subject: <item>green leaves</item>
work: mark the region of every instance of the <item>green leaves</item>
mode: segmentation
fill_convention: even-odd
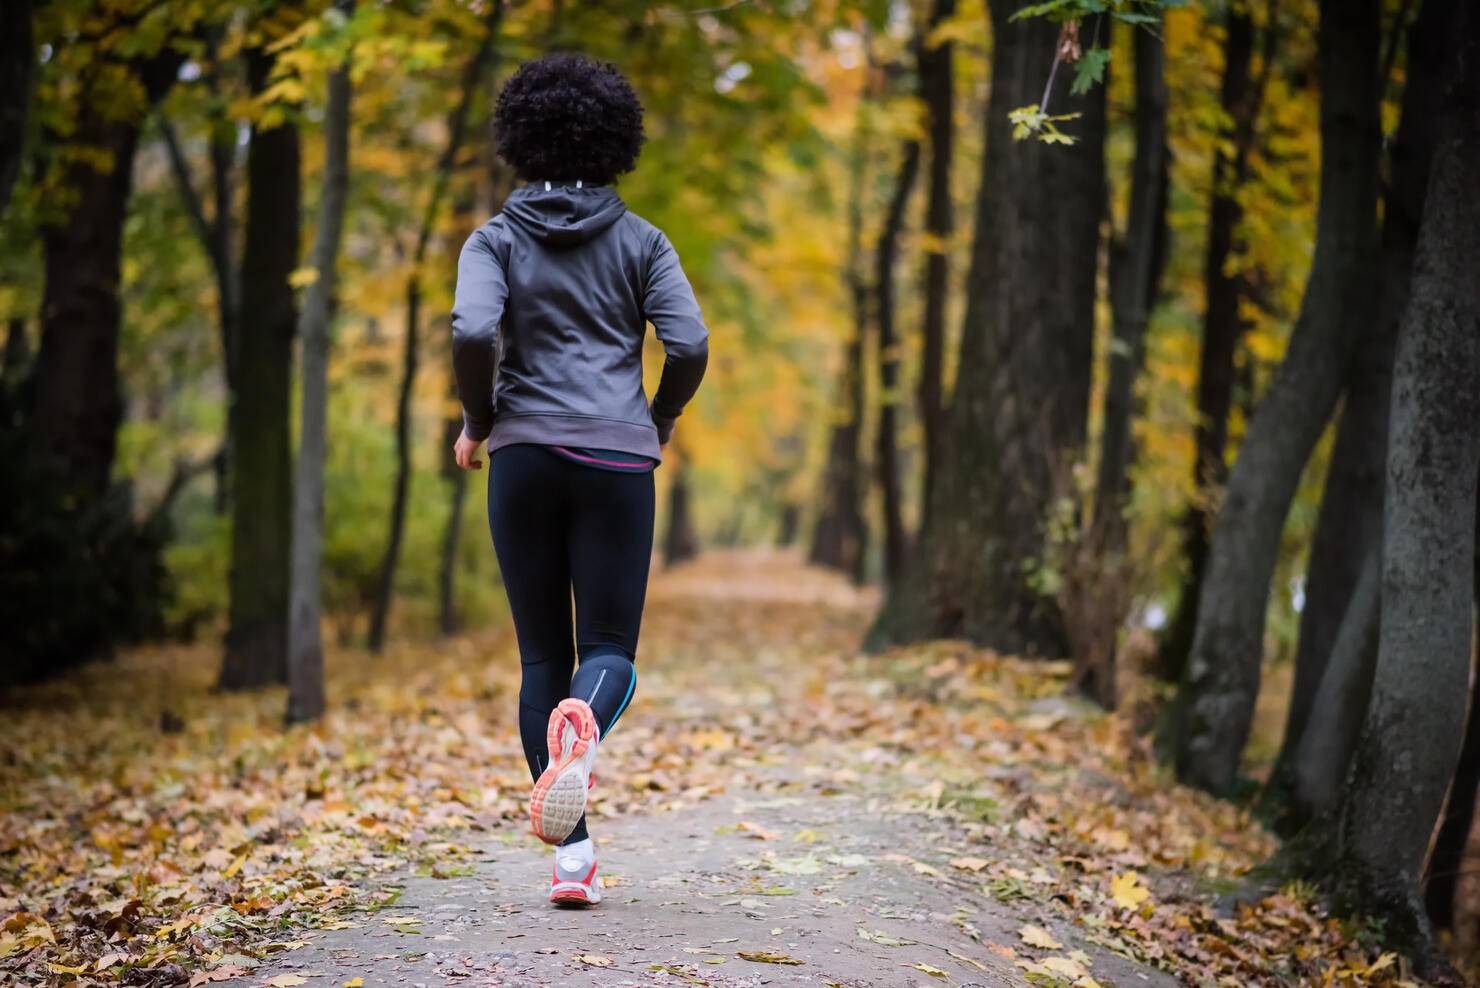
[[[1071,87],[1071,95],[1081,95],[1086,93],[1096,84],[1103,82],[1107,65],[1111,59],[1111,53],[1109,49],[1097,46],[1084,52],[1082,56],[1076,64],[1075,78]]]

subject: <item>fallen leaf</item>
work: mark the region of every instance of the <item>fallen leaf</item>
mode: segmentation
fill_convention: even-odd
[[[950,859],[949,864],[956,869],[972,872],[978,872],[986,868],[990,863],[988,860],[975,857],[957,857]]]
[[[872,933],[860,926],[857,930],[858,936],[862,939],[885,946],[894,947],[912,945],[917,941],[895,938],[877,930]]]
[[[1150,896],[1150,891],[1139,884],[1139,876],[1134,870],[1113,878],[1111,882],[1111,893],[1116,904],[1122,908],[1134,910]]]
[[[573,960],[590,966],[601,967],[612,966],[615,962],[610,958],[598,955],[574,955]]]
[[[1031,925],[1024,925],[1018,932],[1019,937],[1030,946],[1052,950],[1061,949],[1062,945],[1044,928]]]
[[[281,974],[266,980],[264,984],[273,988],[294,988],[301,985],[306,984],[308,979],[302,975],[294,973]]]
[[[927,965],[922,962],[913,964],[901,964],[900,966],[918,970],[933,977],[944,978],[949,976],[946,971]]]
[[[967,963],[983,971],[990,971],[991,969],[979,962],[966,956],[951,950],[947,950],[948,955],[956,959]]]
[[[778,839],[777,835],[770,830],[755,823],[747,821],[740,821],[737,825],[738,830],[747,832],[752,838],[763,840],[774,840]]]
[[[189,985],[193,987],[210,982],[228,981],[247,976],[251,973],[249,969],[235,964],[225,964],[203,971],[197,972],[190,980]]]
[[[350,980],[343,983],[344,988],[362,988],[363,982],[362,977],[357,976]]]
[[[1088,973],[1082,965],[1076,961],[1066,957],[1055,957],[1045,958],[1041,963],[1043,967],[1056,974],[1060,974],[1072,979],[1087,976]]]
[[[739,951],[738,956],[745,960],[760,963],[767,963],[785,965],[803,965],[803,961],[795,959],[783,954],[757,951]]]

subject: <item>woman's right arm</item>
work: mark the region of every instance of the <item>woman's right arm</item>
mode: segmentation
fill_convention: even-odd
[[[494,228],[487,226],[472,233],[460,255],[454,305],[452,310],[453,356],[454,372],[463,409],[464,433],[470,440],[481,441],[488,437],[493,425],[493,389],[499,327],[508,293],[505,271],[505,257],[498,256],[489,238]]]
[[[709,334],[690,284],[680,264],[678,255],[665,235],[658,232],[650,259],[644,301],[644,314],[653,325],[665,351],[665,364],[651,404],[651,413],[659,431],[659,443],[666,444],[671,437],[675,421],[697,390],[707,367]]]

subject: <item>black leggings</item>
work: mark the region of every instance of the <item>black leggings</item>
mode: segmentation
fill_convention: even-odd
[[[576,696],[590,703],[604,738],[630,700],[635,683],[634,663],[652,549],[654,518],[654,482],[652,473],[623,473],[580,465],[538,445],[510,445],[492,454],[488,487],[490,528],[515,627],[523,669],[518,716],[522,743],[533,778],[545,768],[549,714],[562,699]],[[583,840],[587,835],[584,817],[565,843]],[[574,642],[572,624],[572,590],[575,603]]]

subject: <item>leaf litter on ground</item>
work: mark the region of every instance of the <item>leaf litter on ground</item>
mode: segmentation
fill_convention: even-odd
[[[1196,983],[1402,986],[1413,982],[1405,964],[1379,949],[1360,924],[1330,918],[1298,886],[1220,916],[1209,889],[1227,886],[1276,848],[1245,810],[1174,785],[1122,720],[1066,699],[1067,664],[1005,658],[959,642],[938,642],[863,658],[857,648],[878,597],[780,553],[715,553],[653,581],[644,626],[643,689],[603,752],[603,771],[590,816],[670,812],[726,792],[766,787],[765,765],[797,765],[812,782],[779,798],[822,799],[846,786],[891,799],[896,812],[933,814],[954,830],[937,863],[904,857],[894,863],[953,888],[1041,913],[1019,948],[983,946],[1067,982],[1088,956],[1062,952],[1065,940],[1094,944]],[[14,691],[0,720],[0,981],[60,985],[59,977],[167,986],[226,973],[284,945],[286,930],[352,928],[397,893],[371,892],[361,880],[407,865],[453,875],[489,838],[524,839],[523,798],[528,786],[514,721],[519,661],[506,619],[446,643],[399,641],[373,662],[356,650],[328,650],[329,713],[320,724],[283,729],[281,690],[231,696],[212,691],[218,650],[201,645],[141,648],[53,683]],[[740,834],[758,839],[762,866],[781,873],[873,864],[862,855],[822,853],[832,838],[811,830],[788,836],[737,820]],[[754,891],[730,901],[756,911],[769,906]],[[394,916],[381,923],[410,930],[415,917]],[[802,856],[770,848],[811,844]]]

